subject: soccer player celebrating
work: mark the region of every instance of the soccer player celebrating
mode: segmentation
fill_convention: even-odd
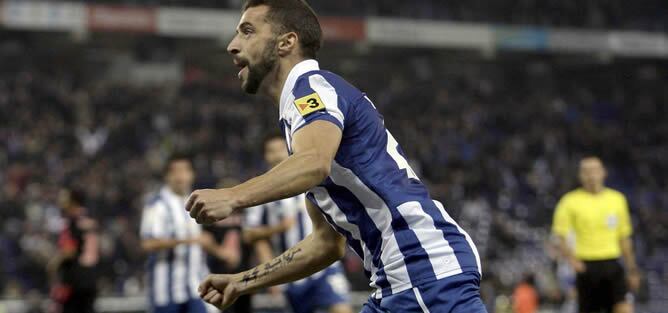
[[[587,157],[580,161],[579,175],[582,187],[568,193],[561,198],[554,213],[553,231],[559,239],[562,253],[577,273],[576,286],[578,297],[579,313],[602,312],[627,313],[634,312],[631,303],[626,300],[627,287],[624,270],[618,260],[622,255],[628,276],[628,287],[635,291],[639,285],[639,276],[633,252],[631,239],[632,229],[627,202],[623,194],[604,186],[606,171],[600,159],[596,157]],[[571,233],[575,233],[575,252],[571,251],[566,239]]]
[[[199,281],[205,277],[208,272],[205,251],[222,260],[231,263],[238,262],[238,251],[229,250],[216,244],[212,235],[202,230],[201,226],[191,220],[182,208],[191,189],[195,177],[191,162],[187,155],[173,154],[168,160],[164,170],[165,185],[147,204],[143,211],[141,226],[142,247],[148,254],[148,273],[149,313],[207,313],[204,302],[198,297],[197,288]]]
[[[254,245],[257,258],[261,262],[270,262],[273,258],[273,253],[269,241],[280,251],[284,251],[300,242],[311,232],[312,226],[306,210],[304,194],[247,209],[245,227],[243,234],[244,240]],[[352,312],[349,303],[349,285],[344,275],[340,262],[336,263],[308,278],[295,282],[290,283],[285,286],[285,295],[294,313],[312,313],[319,309],[324,309],[331,313],[347,313]],[[274,134],[267,137],[264,144],[264,153],[265,161],[272,167],[277,165],[288,157],[287,149],[284,138],[279,134]]]
[[[245,3],[236,34],[227,49],[240,69],[238,74],[243,90],[251,94],[259,93],[266,96],[278,107],[280,121],[290,156],[266,173],[232,188],[194,191],[186,204],[186,210],[200,223],[211,223],[229,216],[233,211],[290,197],[306,192],[306,205],[314,230],[306,238],[271,261],[244,272],[231,275],[209,275],[200,286],[200,294],[204,300],[221,308],[229,306],[238,296],[270,286],[302,279],[324,269],[343,256],[346,242],[363,260],[364,269],[375,291],[364,307],[363,312],[486,312],[479,293],[480,263],[476,248],[467,233],[457,225],[439,202],[432,200],[427,189],[410,167],[398,143],[385,127],[382,117],[367,96],[342,78],[330,72],[321,70],[315,58],[321,44],[321,29],[316,15],[303,0],[251,0]]]

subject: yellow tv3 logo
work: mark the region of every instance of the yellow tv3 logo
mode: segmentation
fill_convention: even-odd
[[[302,116],[306,116],[314,112],[326,109],[324,104],[317,93],[312,93],[312,94],[305,96],[295,100],[294,103],[298,111]]]

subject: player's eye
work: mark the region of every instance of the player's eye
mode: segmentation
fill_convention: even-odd
[[[248,28],[246,28],[242,29],[242,35],[246,38],[247,38],[251,35],[253,31],[252,30]]]

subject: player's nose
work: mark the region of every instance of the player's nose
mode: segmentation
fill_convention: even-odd
[[[237,37],[235,36],[230,42],[227,47],[227,52],[232,55],[236,55],[240,52],[240,48],[236,39]]]

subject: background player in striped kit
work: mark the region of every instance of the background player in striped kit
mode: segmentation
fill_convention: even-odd
[[[200,280],[208,274],[205,251],[224,261],[232,263],[239,262],[238,250],[224,249],[225,245],[217,245],[212,235],[202,231],[201,226],[193,222],[182,209],[194,180],[194,173],[190,159],[185,155],[177,154],[169,157],[164,171],[165,185],[149,201],[143,212],[141,227],[142,247],[149,255],[147,263],[150,312],[163,313],[202,313],[207,312],[205,305],[198,296],[196,290]]]
[[[256,255],[260,264],[273,260],[275,250],[282,252],[295,245],[312,232],[312,225],[305,207],[305,196],[301,194],[294,197],[284,199],[246,209],[246,218],[243,236],[245,241],[253,244]],[[285,295],[295,313],[309,313],[314,312],[318,309],[324,309],[332,313],[345,313],[352,312],[349,302],[349,285],[344,275],[339,261],[329,267],[307,278],[295,282],[289,283],[284,286]],[[270,167],[276,166],[288,157],[287,149],[284,138],[278,133],[266,137],[264,141],[264,159]],[[271,290],[274,294],[281,289],[275,286]]]
[[[376,290],[364,307],[363,312],[426,312],[479,313],[487,312],[480,298],[479,286],[481,269],[479,256],[470,236],[450,217],[441,203],[432,199],[426,187],[410,167],[398,143],[386,128],[382,117],[366,95],[337,75],[320,69],[315,57],[320,47],[322,34],[316,15],[303,0],[251,0],[246,3],[237,31],[227,49],[240,69],[239,76],[243,91],[266,95],[278,106],[280,124],[286,136],[290,157],[266,173],[231,188],[212,190],[198,190],[192,193],[185,208],[199,223],[211,223],[225,218],[237,210],[270,202],[307,192],[307,208],[315,229],[310,235],[275,259],[245,272],[231,275],[210,275],[199,287],[204,300],[221,308],[229,306],[239,295],[253,292],[259,289],[304,278],[329,266],[343,256],[345,241],[362,259],[371,286]]]

